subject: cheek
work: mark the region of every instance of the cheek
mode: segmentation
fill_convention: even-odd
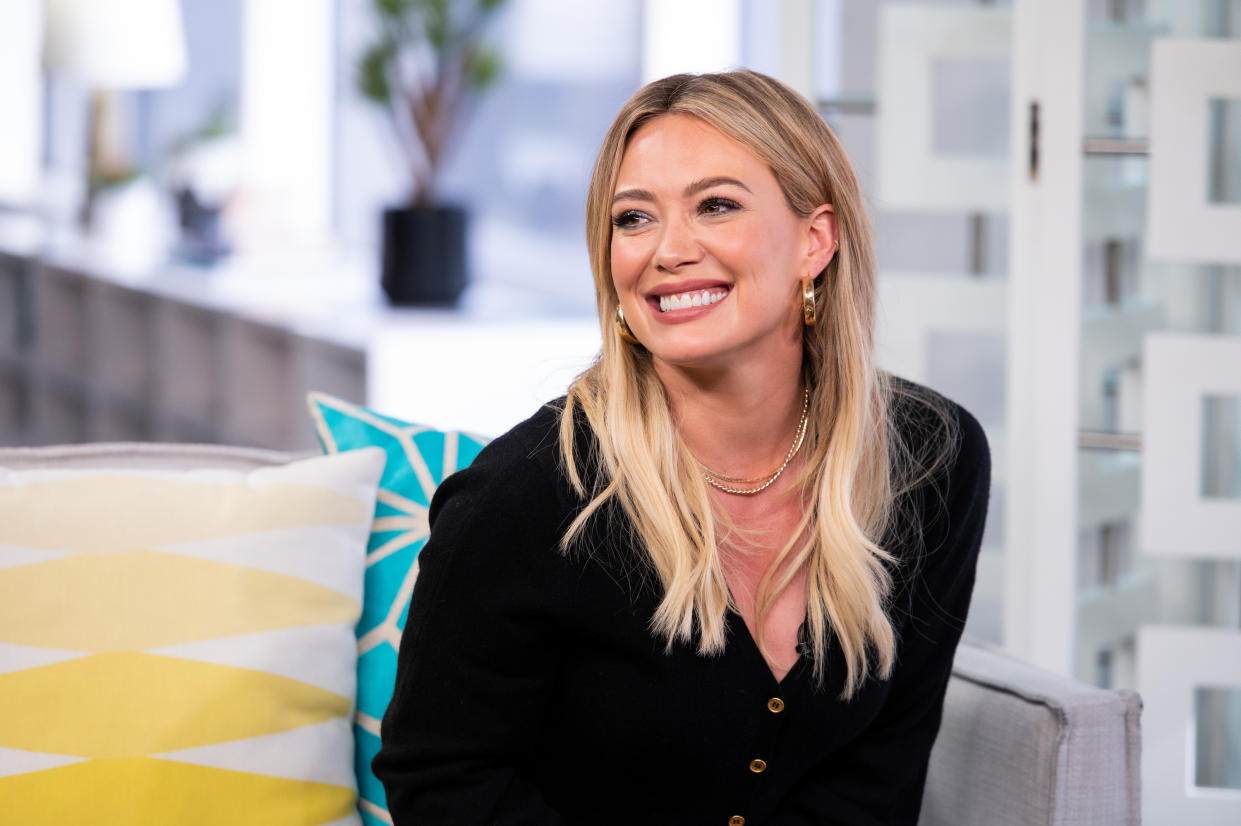
[[[760,214],[753,214],[729,227],[727,232],[721,234],[717,241],[730,257],[740,257],[763,263],[765,267],[781,266],[789,258],[795,244],[796,236],[787,222],[775,220]]]
[[[734,233],[716,247],[718,257],[739,273],[749,273],[751,277],[760,282],[764,293],[770,292],[779,283],[786,283],[791,286],[796,280],[796,263],[793,251],[793,238],[779,228],[763,227],[753,227],[742,233]]]
[[[618,288],[631,286],[636,283],[642,271],[644,258],[634,244],[628,239],[613,239],[610,248],[610,260],[613,279]]]
[[[800,289],[800,281],[805,267],[803,255],[804,243],[797,231],[795,226],[785,222],[780,222],[770,227],[762,234],[761,253],[766,263],[767,275],[791,291]]]

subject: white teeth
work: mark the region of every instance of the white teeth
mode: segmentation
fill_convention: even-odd
[[[690,292],[678,294],[661,296],[659,303],[661,312],[711,305],[719,301],[727,295],[727,290],[704,290],[700,291]]]

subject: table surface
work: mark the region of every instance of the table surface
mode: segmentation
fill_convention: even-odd
[[[146,293],[265,324],[299,335],[366,353],[368,405],[385,414],[447,428],[495,436],[530,415],[540,403],[563,393],[573,376],[590,364],[600,347],[599,325],[595,317],[560,312],[530,292],[492,283],[472,285],[455,309],[401,308],[389,306],[378,284],[377,266],[369,255],[329,248],[276,251],[235,256],[208,268],[126,254],[77,235],[53,236],[35,222],[5,215],[0,222],[0,252],[21,257],[37,257],[46,264]]]

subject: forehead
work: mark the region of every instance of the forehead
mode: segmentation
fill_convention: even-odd
[[[745,145],[729,137],[705,121],[691,115],[677,113],[657,116],[645,123],[630,136],[623,154],[617,180],[617,191],[637,183],[635,179],[653,176],[663,179],[697,178],[710,175],[731,174],[765,175],[775,180],[764,162]]]

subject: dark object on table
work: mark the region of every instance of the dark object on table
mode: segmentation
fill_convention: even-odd
[[[180,231],[180,237],[177,244],[177,254],[180,259],[196,264],[213,265],[231,253],[231,248],[224,240],[221,228],[221,206],[202,203],[192,190],[182,188],[175,193]]]
[[[399,305],[452,306],[456,304],[466,285],[465,246],[466,213],[464,209],[454,206],[432,206],[420,208],[386,209],[383,215],[382,287],[392,303]]]

